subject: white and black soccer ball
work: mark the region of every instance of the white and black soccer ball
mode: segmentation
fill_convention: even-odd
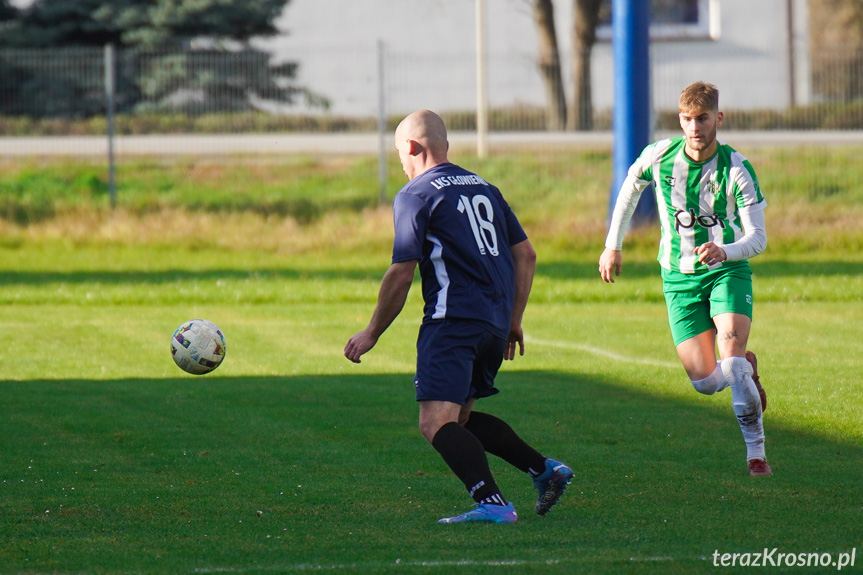
[[[177,328],[171,339],[171,351],[174,362],[183,370],[191,374],[199,375],[208,373],[216,369],[223,362],[226,352],[226,344],[225,337],[216,325],[209,321],[201,319],[193,319],[184,323]]]

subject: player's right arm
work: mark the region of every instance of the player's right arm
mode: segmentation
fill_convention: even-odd
[[[607,283],[614,283],[614,276],[619,276],[622,269],[622,251],[609,248],[605,248],[601,255],[599,262],[599,272],[603,280]]]
[[[403,308],[413,280],[415,270],[421,256],[426,226],[430,215],[428,206],[418,194],[405,191],[411,187],[410,183],[396,195],[393,202],[394,232],[392,264],[385,274],[380,286],[377,304],[367,327],[350,338],[344,350],[345,357],[356,363],[360,363],[360,357],[374,346],[379,338],[399,314]]]
[[[599,262],[599,272],[603,280],[607,283],[614,283],[614,276],[619,276],[622,271],[622,247],[627,227],[637,206],[641,193],[647,185],[646,181],[633,174],[632,167],[629,174],[621,187],[613,212],[605,244],[605,248],[601,255]]]
[[[603,280],[607,283],[614,283],[614,276],[619,276],[622,271],[622,250],[623,242],[628,225],[634,213],[643,190],[648,186],[652,176],[651,158],[657,143],[653,143],[647,146],[629,169],[626,177],[620,188],[610,222],[604,250],[600,257],[599,264],[599,272]]]
[[[403,308],[413,281],[414,273],[418,260],[411,260],[392,264],[385,274],[380,287],[377,303],[371,319],[367,327],[350,338],[345,347],[344,352],[345,357],[355,363],[360,363],[360,357],[374,347],[379,338],[400,313]]]

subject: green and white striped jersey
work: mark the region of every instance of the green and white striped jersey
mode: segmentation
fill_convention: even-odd
[[[694,248],[710,240],[719,245],[728,245],[738,240],[744,235],[740,211],[760,211],[767,206],[755,173],[747,159],[728,145],[718,141],[717,152],[708,161],[698,163],[692,160],[684,153],[685,137],[657,141],[647,146],[631,167],[619,194],[612,219],[606,246],[613,249],[621,249],[625,231],[642,191],[652,182],[655,190],[661,230],[658,260],[662,267],[684,273],[698,273],[708,271],[708,266],[699,263]]]

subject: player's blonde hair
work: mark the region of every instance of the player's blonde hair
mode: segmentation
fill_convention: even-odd
[[[698,81],[691,84],[685,88],[680,95],[679,102],[679,108],[680,112],[697,110],[718,111],[719,107],[719,92],[717,87],[712,84]]]

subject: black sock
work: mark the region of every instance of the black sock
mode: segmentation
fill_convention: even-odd
[[[534,477],[541,475],[545,470],[545,457],[519,437],[513,429],[504,421],[490,414],[473,411],[465,427],[469,431],[480,441],[485,451],[501,458],[518,469],[527,473]]]
[[[464,484],[472,498],[478,503],[492,497],[497,496],[506,504],[500,493],[489,468],[483,445],[473,434],[457,423],[451,422],[441,427],[435,435],[432,441],[432,445],[440,454],[449,467]]]
[[[492,495],[481,500],[480,503],[484,504],[493,505],[506,506],[507,502],[500,493],[495,493],[497,494]]]

